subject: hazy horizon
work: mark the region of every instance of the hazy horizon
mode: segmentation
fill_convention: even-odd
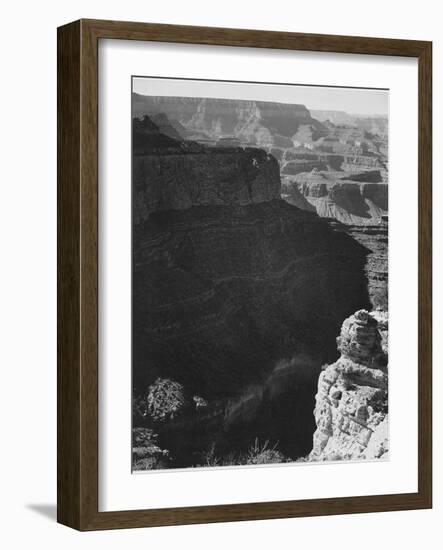
[[[165,79],[149,77],[132,77],[132,91],[147,96],[178,97],[191,97],[205,99],[223,99],[235,101],[262,101],[287,104],[301,104],[311,111],[333,111],[344,112],[352,116],[375,117],[388,117],[389,109],[389,91],[385,89],[369,89],[289,84],[248,83],[236,82],[188,80],[180,79]],[[240,92],[242,97],[234,96]]]

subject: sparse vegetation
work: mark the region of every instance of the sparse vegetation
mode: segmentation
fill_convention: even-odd
[[[219,466],[246,465],[258,465],[284,463],[291,462],[292,460],[284,456],[281,452],[277,450],[278,443],[275,443],[273,447],[270,447],[270,443],[267,439],[262,445],[257,437],[246,452],[236,454],[232,452],[225,455],[217,453],[216,444],[212,443],[208,449],[200,454],[203,463],[196,464],[196,467],[208,466],[212,467]]]
[[[288,460],[281,452],[277,450],[277,442],[273,447],[269,447],[269,440],[266,440],[264,444],[261,445],[257,437],[253,444],[248,451],[246,462],[246,464],[257,464],[269,464],[287,462]]]
[[[212,443],[208,450],[201,453],[202,458],[204,462],[203,466],[209,466],[211,467],[218,466],[222,465],[222,459],[221,457],[216,455],[216,444]]]
[[[189,404],[189,400],[183,387],[180,383],[170,379],[162,378],[159,378],[149,387],[146,399],[147,412],[153,420],[158,421],[172,420],[178,415],[183,413]]]
[[[169,451],[165,449],[161,449],[157,442],[158,437],[152,429],[144,428],[133,428],[133,446],[132,450],[133,456],[133,470],[147,470],[168,468],[170,460]]]

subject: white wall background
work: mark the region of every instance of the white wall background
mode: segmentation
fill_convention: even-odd
[[[442,150],[443,44],[440,3],[432,0],[418,2],[375,0],[363,3],[347,0],[306,2],[275,0],[271,3],[248,0],[224,0],[220,3],[198,0],[167,0],[155,3],[126,0],[79,0],[69,3],[46,1],[16,1],[3,6],[1,41],[2,66],[0,117],[2,161],[0,165],[0,246],[2,262],[0,273],[0,361],[2,376],[0,384],[1,453],[0,484],[1,543],[6,548],[96,548],[100,543],[109,549],[135,546],[154,548],[268,548],[275,546],[316,549],[338,546],[342,549],[435,548],[441,544],[441,522],[443,518],[443,492],[441,467],[443,456],[443,408],[440,396],[442,385],[442,288],[438,281],[443,278],[442,165],[439,155]],[[81,17],[306,32],[434,40],[434,227],[435,273],[434,362],[435,428],[434,432],[435,494],[433,510],[378,514],[283,520],[92,533],[78,533],[55,523],[56,471],[56,53],[56,27]]]

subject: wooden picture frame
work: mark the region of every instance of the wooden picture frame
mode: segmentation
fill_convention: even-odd
[[[432,46],[431,42],[372,38],[322,35],[92,20],[80,20],[58,28],[58,522],[80,530],[92,530],[327,515],[430,508],[432,504],[431,299],[431,266],[432,88]],[[419,281],[418,434],[418,492],[413,493],[224,505],[108,512],[98,512],[98,197],[98,43],[100,39],[132,40],[245,47],[410,57],[418,58],[419,116],[419,163],[418,170],[419,192]]]

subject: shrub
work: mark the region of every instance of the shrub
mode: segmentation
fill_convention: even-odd
[[[278,463],[282,463],[287,462],[286,458],[281,452],[277,450],[277,443],[271,448],[269,448],[269,440],[266,440],[262,447],[259,443],[259,441],[257,437],[254,443],[250,448],[247,455],[246,464],[253,465]]]
[[[202,452],[201,455],[202,460],[203,458],[203,466],[210,466],[210,467],[223,465],[222,464],[222,458],[216,454],[216,445],[217,444],[213,443],[212,444],[207,450]]]
[[[208,467],[223,466],[235,466],[242,465],[246,464],[245,456],[240,454],[238,456],[233,450],[227,454],[218,454],[215,443],[213,443],[205,450],[198,454],[203,462],[196,463],[196,467],[203,467],[210,466]]]
[[[142,470],[163,469],[168,467],[170,459],[169,452],[168,450],[160,448],[157,442],[158,436],[151,429],[145,428],[134,428],[132,432],[132,442],[133,470]]]
[[[146,400],[147,404],[147,411],[151,418],[156,421],[161,421],[170,420],[182,413],[183,413],[189,403],[182,385],[174,380],[163,378],[159,378],[149,387]]]

